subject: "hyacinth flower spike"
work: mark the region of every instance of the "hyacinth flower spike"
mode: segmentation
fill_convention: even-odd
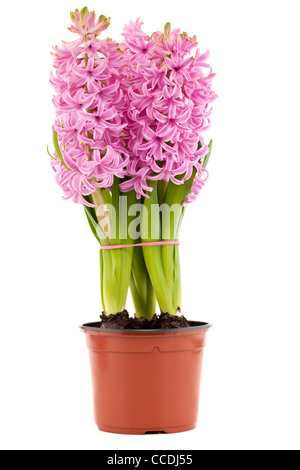
[[[124,246],[124,248],[100,251],[101,283],[101,295],[104,314],[116,314],[125,309],[129,285],[131,290],[137,316],[151,320],[156,312],[156,299],[162,312],[181,316],[182,309],[179,249],[177,245],[126,247],[133,244],[178,240],[180,228],[187,205],[196,199],[208,176],[206,169],[212,146],[204,144],[203,132],[209,128],[213,102],[217,98],[211,87],[214,75],[207,61],[209,54],[200,52],[196,37],[191,37],[167,23],[163,31],[157,31],[150,35],[143,31],[141,20],[131,21],[123,30],[123,42],[119,44],[111,39],[98,38],[109,26],[111,19],[85,9],[72,11],[70,31],[78,36],[76,40],[54,48],[52,52],[55,72],[49,77],[55,93],[53,100],[56,116],[53,128],[54,153],[51,162],[56,181],[60,185],[65,198],[83,205],[91,228],[101,247]],[[163,207],[174,211],[171,223],[164,224]],[[140,216],[137,224],[132,216],[136,203],[140,204]],[[135,238],[131,236],[129,228],[133,220],[139,228]]]

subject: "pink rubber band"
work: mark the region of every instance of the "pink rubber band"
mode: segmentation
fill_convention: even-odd
[[[178,241],[157,241],[159,242],[154,242],[142,243],[130,245],[115,245],[101,246],[101,249],[104,250],[120,249],[125,248],[138,247],[155,246],[174,245],[180,245],[180,242]]]

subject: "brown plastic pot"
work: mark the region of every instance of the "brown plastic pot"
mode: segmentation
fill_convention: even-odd
[[[205,323],[191,322],[191,328],[174,330],[110,330],[97,328],[95,323],[85,324],[81,328],[85,334],[90,357],[94,398],[95,421],[99,429],[106,432],[123,434],[174,433],[192,430],[197,426],[200,382],[206,334],[211,325]]]

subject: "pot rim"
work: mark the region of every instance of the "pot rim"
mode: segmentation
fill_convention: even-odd
[[[97,322],[86,323],[79,326],[80,329],[85,332],[91,331],[106,334],[104,333],[123,334],[128,334],[132,335],[139,334],[161,334],[159,333],[167,334],[165,333],[174,334],[186,332],[185,333],[201,330],[206,330],[210,329],[214,325],[204,322],[189,321],[191,326],[188,328],[154,329],[107,329],[109,328],[102,329],[94,325],[99,325],[99,321]]]

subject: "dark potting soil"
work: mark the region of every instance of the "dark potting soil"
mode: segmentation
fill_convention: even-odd
[[[141,329],[141,330],[154,329],[168,329],[189,328],[190,325],[186,318],[182,316],[180,317],[162,313],[159,317],[155,315],[155,317],[150,321],[144,318],[131,318],[126,310],[115,315],[107,315],[103,313],[100,317],[102,321],[99,323],[99,327],[103,329],[119,329],[123,330],[130,329],[136,330]]]
[[[119,313],[115,315],[106,315],[104,312],[100,317],[101,321],[100,328],[107,329],[128,329],[128,325],[130,318],[128,313],[125,309],[124,311]]]
[[[167,313],[168,314],[161,314],[160,318],[159,319],[159,328],[162,329],[172,329],[187,328],[191,327],[187,319],[183,316],[177,316],[171,315]]]

